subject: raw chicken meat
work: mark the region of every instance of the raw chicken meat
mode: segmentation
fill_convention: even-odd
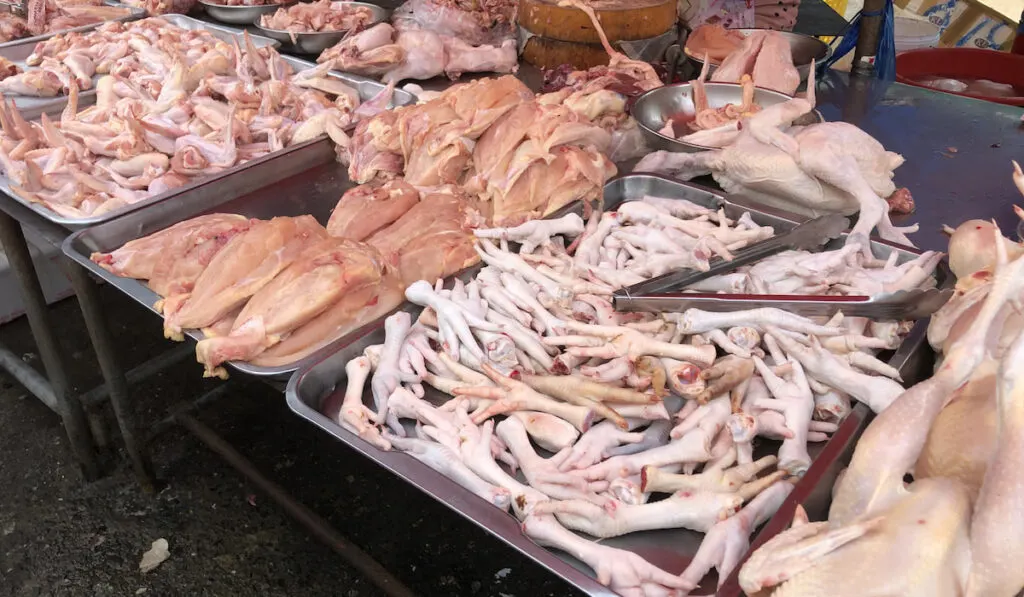
[[[516,37],[515,18],[517,3],[513,0],[409,0],[394,11],[392,19],[396,27],[401,30],[416,29],[431,31],[442,36],[456,38],[467,44],[475,46],[486,45],[499,46]]]
[[[26,34],[40,35],[47,32],[53,32],[128,16],[131,12],[123,7],[107,6],[100,0],[26,0],[27,23],[23,26],[27,29]],[[5,19],[16,20],[21,18],[5,14]],[[17,33],[22,26],[14,25],[12,33]],[[26,35],[16,35],[5,41]]]
[[[292,0],[211,0],[212,4],[227,6],[261,6],[273,4],[288,4]]]
[[[440,75],[445,72],[447,57],[444,43],[441,37],[430,31],[399,31],[395,43],[404,50],[404,60],[393,69],[386,72],[381,79],[386,83],[397,83],[405,79],[429,79]]]
[[[368,244],[379,250],[388,265],[397,269],[405,285],[421,279],[437,279],[449,276],[476,262],[477,256],[473,248],[472,228],[480,224],[479,217],[466,197],[457,191],[425,194],[422,199],[394,223],[366,240]]]
[[[179,340],[184,328],[201,328],[212,325],[244,303],[297,258],[307,246],[327,236],[326,231],[310,215],[297,218],[282,217],[255,223],[242,233],[235,236],[216,254],[196,281],[194,289],[190,293],[170,296],[162,301],[162,310],[165,316],[165,336]]]
[[[418,190],[401,179],[396,179],[380,184],[371,184],[358,186],[346,192],[336,206],[327,225],[328,234],[336,237],[359,241],[364,240],[376,232],[390,225],[401,217],[420,201]]]
[[[486,72],[503,73],[517,72],[518,67],[518,54],[515,40],[506,40],[499,46],[490,46],[486,45],[474,46],[459,38],[446,36],[443,40],[445,46],[446,60],[444,71],[449,77],[454,79],[458,78],[464,73]]]
[[[217,173],[254,158],[326,134],[339,145],[349,144],[344,128],[375,111],[373,98],[362,112],[358,91],[326,75],[327,66],[296,73],[273,49],[256,49],[247,34],[231,45],[203,30],[184,30],[157,18],[126,23],[108,23],[93,31],[57,35],[37,44],[26,62],[35,68],[0,80],[0,93],[45,96],[68,93],[68,105],[58,118],[45,115],[37,122],[27,123],[15,106],[0,99],[0,167],[12,183],[12,191],[29,202],[39,203],[64,216],[78,218],[105,213],[186,184],[194,178]],[[79,111],[79,92],[93,87],[96,74],[96,103]]]
[[[330,48],[323,51],[317,59],[317,63],[331,63],[333,69],[371,76],[382,75],[404,61],[406,56],[405,48],[394,42],[396,32],[389,23],[380,23],[361,32],[350,35]]]
[[[773,32],[767,33],[759,51],[751,74],[756,86],[773,90],[791,96],[799,86],[801,79],[797,70],[793,63],[791,47],[787,39],[780,34]]]
[[[317,0],[313,2],[295,4],[286,8],[281,8],[271,14],[265,14],[260,17],[260,26],[268,29],[298,33],[304,32],[348,31],[361,29],[373,20],[373,12],[366,6],[354,6],[347,1]]]
[[[32,32],[29,29],[27,21],[23,18],[10,12],[0,12],[0,43],[4,43],[13,40],[31,36]]]
[[[227,376],[220,364],[230,360],[249,360],[277,343],[290,332],[306,324],[350,294],[371,291],[380,283],[384,265],[375,249],[364,244],[343,239],[326,238],[307,245],[287,268],[282,270],[248,301],[236,318],[229,334],[202,340],[196,346],[197,360],[206,366],[205,376]],[[371,301],[363,294],[359,297],[363,302],[355,308],[360,309]]]
[[[906,235],[917,227],[897,228],[891,224],[885,199],[894,193],[893,172],[903,161],[902,156],[885,150],[879,142],[854,125],[841,122],[829,122],[784,129],[813,108],[813,94],[809,99],[795,98],[768,108],[743,121],[742,131],[737,123],[691,135],[688,139],[708,133],[730,139],[723,149],[690,154],[659,151],[649,155],[638,163],[635,171],[669,173],[684,180],[710,173],[727,193],[743,194],[773,206],[811,215],[834,212],[846,214],[861,213],[850,240],[865,246],[871,231],[877,227],[880,237],[907,245],[911,244]],[[809,80],[808,89],[813,91],[813,77]]]
[[[1016,563],[1023,550],[1024,520],[1021,516],[1021,456],[1024,443],[1022,408],[1024,344],[1021,321],[1006,327],[1005,314],[1014,312],[1024,289],[1024,259],[1001,252],[980,309],[961,315],[968,319],[966,331],[950,345],[933,377],[907,390],[867,428],[857,446],[852,461],[836,487],[827,522],[802,523],[768,541],[752,555],[740,572],[740,585],[749,594],[789,596],[891,594],[918,596],[1014,597],[1024,585],[1024,574]],[[949,451],[962,433],[974,437],[962,457]],[[858,575],[850,574],[849,562],[858,561]],[[965,413],[965,407],[981,408],[980,413]],[[1004,344],[1009,326],[1012,339]],[[904,481],[912,470],[913,482]]]
[[[752,74],[758,56],[769,32],[755,31],[745,38],[740,48],[727,56],[711,76],[711,82],[738,83],[744,74]]]
[[[504,226],[548,214],[572,201],[599,197],[604,182],[616,172],[614,166],[602,153],[609,145],[609,134],[586,117],[564,106],[540,104],[524,85],[513,77],[485,79],[450,88],[431,101],[380,114],[357,129],[350,147],[349,177],[358,182],[368,182],[376,176],[404,175],[405,181],[417,188],[459,183],[481,199],[480,210],[493,223]]]
[[[468,72],[488,72],[505,73],[516,72],[519,64],[515,40],[508,40],[498,45],[474,45],[462,39],[440,34],[427,29],[397,29],[386,23],[381,23],[367,30],[348,37],[321,53],[317,62],[332,64],[334,69],[370,76],[383,75],[382,81],[396,83],[406,79],[428,79],[445,74],[454,80]]]
[[[793,95],[800,84],[800,76],[793,63],[792,51],[788,41],[782,34],[772,31],[755,31],[746,36],[741,47],[729,54],[711,76],[711,82],[739,83],[744,75],[751,76],[755,86],[773,90],[788,95]]]
[[[181,222],[156,233],[130,242],[110,253],[93,253],[91,259],[105,269],[118,276],[140,279],[151,279],[157,271],[183,259],[193,249],[209,240],[218,239],[226,239],[249,228],[250,221],[242,215],[214,213]]]
[[[744,44],[746,37],[738,31],[726,29],[719,24],[708,24],[697,27],[688,37],[685,45],[686,53],[691,56],[703,59],[706,57],[716,63],[720,63]]]
[[[754,223],[748,213],[731,220],[724,212],[686,201],[641,196],[608,212],[595,212],[587,224],[575,214],[508,227],[474,230],[484,265],[471,280],[417,280],[406,287],[406,299],[424,308],[415,324],[405,308],[385,319],[383,345],[369,346],[345,366],[349,381],[342,405],[325,404],[324,415],[379,449],[405,451],[500,510],[511,508],[531,540],[574,555],[592,569],[598,581],[623,595],[674,595],[694,589],[712,567],[725,579],[748,551],[751,533],[773,516],[794,487],[785,477],[804,474],[811,462],[808,443],[824,440],[836,428],[817,407],[819,395],[848,391],[876,402],[857,387],[876,387],[888,394],[902,394],[897,372],[868,353],[882,346],[862,343],[872,325],[898,333],[898,324],[839,317],[813,320],[773,308],[739,312],[619,313],[610,302],[617,280],[647,280],[659,255],[696,257],[701,242],[725,252],[771,236],[772,230]],[[815,253],[793,253],[773,263],[757,263],[739,277],[807,293],[823,278],[852,276],[849,272],[873,270],[888,280],[892,268],[928,270],[916,283],[928,286],[937,259],[923,254],[919,262],[883,264],[853,248]],[[635,554],[590,540],[643,530],[682,527],[708,533],[686,572],[661,570]],[[485,146],[479,168],[491,169],[502,160],[487,156],[512,151],[543,126],[544,109],[525,101],[512,106],[476,143]],[[753,460],[752,441],[758,435],[782,441],[775,456]],[[515,477],[497,461],[514,462],[523,475]],[[423,384],[453,396],[443,404]],[[559,452],[549,457],[539,454],[531,441]],[[553,121],[574,131],[578,121]]]

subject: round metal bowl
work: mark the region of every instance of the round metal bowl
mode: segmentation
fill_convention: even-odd
[[[238,25],[248,25],[259,19],[261,15],[275,12],[278,9],[293,4],[298,0],[291,0],[283,5],[275,3],[262,5],[248,6],[231,6],[213,3],[206,0],[198,0],[210,17],[221,22]]]
[[[801,77],[801,81],[805,81],[808,77],[810,66],[812,60],[819,64],[825,61],[831,53],[830,46],[817,38],[807,35],[783,31],[774,31],[785,37],[790,45],[794,64]],[[703,67],[703,58],[695,55],[690,52],[689,48],[684,46],[683,50],[687,57],[699,69]],[[760,29],[736,29],[745,36]],[[709,67],[709,75],[716,70],[718,63],[712,61]]]
[[[635,118],[649,146],[656,149],[678,152],[696,152],[710,150],[715,148],[686,143],[659,133],[669,118],[682,114],[694,114],[695,110],[692,98],[692,87],[689,82],[652,89],[637,99],[629,112]],[[737,105],[742,104],[742,88],[740,84],[724,83],[704,83],[709,107],[718,108],[730,103]],[[786,101],[793,98],[784,94],[761,88],[755,88],[754,102],[763,108]],[[813,110],[793,124],[804,125],[824,121],[819,112]]]
[[[263,27],[260,23],[261,18],[257,17],[250,22],[265,36],[274,39],[299,52],[306,54],[318,55],[323,51],[335,45],[346,35],[347,31],[301,32],[294,32]],[[387,10],[377,5],[361,2],[344,2],[353,7],[364,7],[371,10],[372,16],[368,27],[387,20],[388,14]]]

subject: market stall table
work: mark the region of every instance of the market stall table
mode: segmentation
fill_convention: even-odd
[[[1015,197],[1007,176],[1010,159],[1023,157],[1018,153],[1023,146],[1019,109],[975,101],[898,84],[889,84],[871,80],[851,80],[844,74],[831,73],[822,78],[818,91],[818,107],[827,120],[844,120],[858,125],[890,149],[904,155],[908,162],[897,171],[896,183],[913,191],[919,209],[905,220],[921,223],[921,230],[914,238],[922,248],[941,249],[946,245],[938,229],[942,223],[955,224],[970,218],[995,218],[1007,231],[1015,228],[1016,220],[1010,208]],[[58,411],[63,417],[76,452],[88,468],[92,449],[80,403],[70,396],[52,326],[46,320],[46,309],[18,223],[39,232],[48,243],[60,245],[68,234],[4,195],[0,199],[0,241],[17,266],[34,334],[43,356]],[[112,339],[106,329],[93,286],[85,271],[72,265],[67,270],[83,308],[118,418],[126,435],[126,444],[136,444],[128,406],[130,397],[126,377],[111,356]],[[334,199],[341,195],[340,183],[347,178],[343,167],[332,162],[254,192],[273,195],[281,199],[282,214],[309,213],[302,207],[313,198]],[[141,479],[147,478],[143,447],[128,447]],[[541,73],[524,66],[519,77],[535,88],[539,86]],[[201,437],[204,432],[182,415],[177,418]],[[424,88],[446,87],[447,82],[430,81]],[[23,372],[20,378],[26,385],[34,382]],[[327,213],[315,213],[318,219],[325,220]]]

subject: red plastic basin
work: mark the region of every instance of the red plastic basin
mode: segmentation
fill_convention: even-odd
[[[896,65],[898,82],[942,92],[1015,106],[1024,106],[1024,56],[992,50],[967,48],[934,48],[908,51],[897,54]],[[923,77],[946,77],[956,79],[985,79],[1014,86],[1018,95],[1011,97],[986,96],[940,90],[929,87],[917,81]]]

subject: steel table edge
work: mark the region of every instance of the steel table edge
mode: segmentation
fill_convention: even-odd
[[[388,452],[380,450],[306,405],[299,396],[297,388],[308,371],[334,354],[331,353],[295,372],[290,378],[285,391],[287,405],[294,413],[425,494],[557,576],[587,594],[596,597],[618,597],[617,593],[602,585],[589,575],[582,572],[557,556],[550,550],[535,543],[521,531],[519,523],[511,514],[501,511],[461,486],[421,463],[412,456],[396,450]],[[424,483],[420,480],[424,474],[433,478],[437,483]],[[497,524],[488,524],[482,521],[488,518],[498,520]]]

